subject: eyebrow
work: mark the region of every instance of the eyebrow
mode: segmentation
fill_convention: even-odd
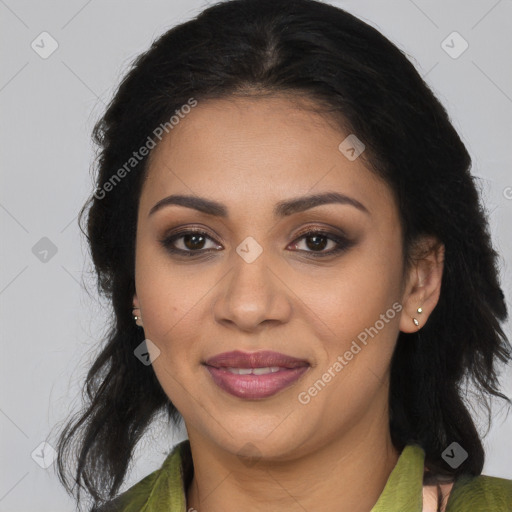
[[[324,193],[298,197],[283,201],[278,202],[275,206],[273,211],[274,217],[284,217],[322,205],[334,203],[353,206],[363,212],[370,214],[367,208],[359,201],[346,195],[335,192]],[[151,209],[148,216],[165,207],[171,205],[177,205],[197,210],[206,214],[225,218],[228,217],[228,210],[226,206],[219,202],[197,196],[185,195],[170,195],[157,202]]]

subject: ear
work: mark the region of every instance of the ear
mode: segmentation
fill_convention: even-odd
[[[432,236],[423,236],[415,245],[413,252],[413,257],[411,265],[407,272],[406,283],[402,299],[403,308],[400,321],[400,331],[408,333],[416,332],[423,327],[437,304],[440,296],[444,261],[445,247],[438,239]],[[415,318],[418,324],[414,322]]]
[[[137,316],[137,318],[135,321],[137,325],[142,327],[143,326],[141,313],[139,301],[136,292],[133,297],[133,307],[137,309],[132,309],[132,316]]]

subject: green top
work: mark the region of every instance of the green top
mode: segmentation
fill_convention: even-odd
[[[97,512],[186,512],[186,487],[191,474],[185,468],[192,468],[189,441],[185,440],[175,446],[163,463],[160,469],[154,471],[112,501],[100,508]],[[377,502],[370,512],[421,512],[423,500],[424,451],[420,446],[411,444],[404,448]],[[512,480],[504,479],[481,475],[477,477],[461,476],[454,483],[445,512],[512,512]]]

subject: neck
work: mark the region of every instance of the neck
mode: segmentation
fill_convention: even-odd
[[[242,464],[238,456],[211,445],[195,431],[188,430],[194,465],[194,475],[187,491],[187,510],[194,509],[200,512],[227,512],[243,510],[248,512],[279,509],[283,510],[321,510],[325,512],[368,512],[376,503],[400,455],[391,443],[387,418],[384,424],[375,421],[366,429],[359,425],[346,435],[321,446],[317,446],[305,455],[291,460],[260,460],[253,464]]]

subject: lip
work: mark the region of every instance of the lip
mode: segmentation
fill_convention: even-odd
[[[252,399],[260,399],[269,397],[297,381],[310,367],[308,361],[272,351],[264,351],[249,353],[238,351],[232,351],[219,354],[207,360],[204,364],[212,377],[215,384],[225,391],[239,398]],[[242,375],[230,372],[229,368],[249,369],[254,368],[268,368],[278,368],[278,371],[259,375],[250,374]]]
[[[251,353],[239,351],[230,351],[221,353],[206,360],[205,364],[212,367],[221,368],[233,367],[238,368],[278,367],[289,368],[289,369],[298,367],[309,366],[308,361],[272,351],[260,351]]]

